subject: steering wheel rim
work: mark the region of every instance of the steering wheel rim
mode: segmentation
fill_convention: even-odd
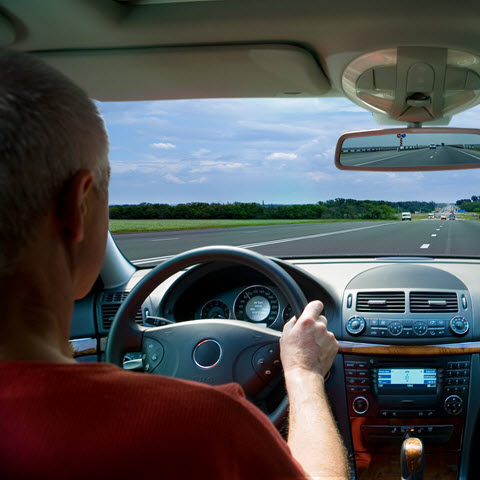
[[[211,246],[199,248],[182,253],[155,267],[137,283],[119,308],[113,322],[107,339],[106,350],[106,361],[122,367],[125,351],[140,351],[146,338],[154,339],[155,335],[166,334],[166,327],[146,328],[138,325],[135,321],[136,313],[144,301],[157,286],[176,273],[184,269],[195,265],[214,262],[227,262],[247,266],[264,275],[280,289],[290,303],[294,315],[298,318],[301,314],[307,302],[306,298],[298,285],[288,273],[271,259],[253,251],[229,246]],[[222,325],[228,325],[233,329],[248,330],[246,338],[259,338],[263,333],[265,342],[275,344],[280,339],[281,333],[246,322],[229,320]],[[288,407],[288,400],[286,396],[273,412],[268,415],[271,421],[277,426],[283,423]],[[206,326],[208,321],[202,320],[194,320],[170,326],[172,331],[167,333],[178,334],[182,330],[174,327],[196,324]],[[212,320],[210,324],[214,329],[216,322]],[[175,336],[171,335],[169,339]]]

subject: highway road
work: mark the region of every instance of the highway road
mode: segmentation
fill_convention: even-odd
[[[472,150],[467,150],[445,146],[434,149],[426,148],[417,150],[372,152],[354,153],[343,154],[341,157],[341,163],[346,166],[385,167],[402,167],[444,165],[455,165],[480,163],[480,152]]]
[[[126,256],[137,265],[146,266],[154,265],[174,255],[189,249],[210,245],[228,245],[239,246],[257,251],[263,254],[282,257],[295,256],[368,255],[379,256],[398,255],[419,256],[430,256],[443,255],[480,257],[480,221],[446,220],[403,221],[376,221],[281,225],[172,231],[126,234],[115,234],[114,239]]]

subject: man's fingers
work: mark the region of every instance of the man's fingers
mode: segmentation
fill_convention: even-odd
[[[288,333],[294,326],[296,322],[297,321],[295,316],[294,316],[286,323],[285,324],[283,330],[284,333]]]
[[[320,315],[323,310],[323,303],[319,301],[312,301],[306,306],[300,318],[300,319],[305,318],[312,318],[310,319],[317,321],[320,316]]]

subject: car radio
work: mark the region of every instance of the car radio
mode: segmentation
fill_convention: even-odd
[[[470,373],[470,357],[466,356],[423,358],[420,363],[418,359],[398,358],[394,359],[382,357],[366,358],[364,356],[344,355],[345,377],[350,416],[397,417],[421,418],[465,415],[468,396]]]

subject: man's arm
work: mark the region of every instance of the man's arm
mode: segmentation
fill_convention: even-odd
[[[323,303],[316,301],[307,306],[297,322],[294,318],[286,324],[281,341],[281,356],[290,403],[290,419],[288,443],[293,455],[310,477],[323,479],[349,479],[349,472],[346,451],[331,412],[324,388],[324,378],[329,370],[338,350],[338,344],[333,334],[327,331],[327,319],[321,315]]]

